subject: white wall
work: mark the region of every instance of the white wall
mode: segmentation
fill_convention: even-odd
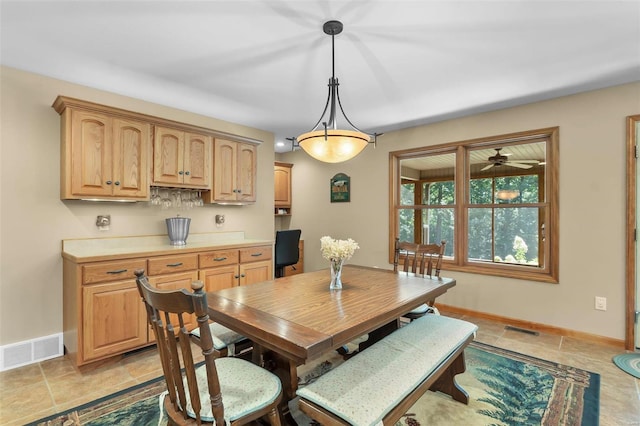
[[[176,210],[165,211],[144,203],[129,203],[66,201],[59,200],[60,150],[60,116],[50,107],[59,94],[196,125],[264,141],[258,148],[258,198],[255,206],[226,206],[210,205],[181,214],[192,218],[190,233],[229,231],[245,231],[247,238],[274,239],[273,206],[273,137],[271,133],[129,98],[9,68],[1,67],[0,72],[0,261],[0,346],[62,332],[62,273],[61,240],[73,238],[91,238],[142,235],[166,235],[165,218],[176,215]],[[95,225],[97,214],[111,214],[111,231],[99,232]],[[214,214],[226,214],[226,223],[219,229],[214,222]]]
[[[398,150],[555,126],[560,126],[560,283],[553,284],[444,271],[443,275],[457,278],[457,286],[439,300],[443,303],[463,308],[624,340],[625,294],[625,170],[626,116],[640,113],[640,82],[467,117],[388,133],[381,137],[376,148],[369,147],[352,161],[335,165],[320,163],[300,151],[278,155],[279,160],[293,163],[293,212],[290,228],[302,228],[305,241],[305,271],[327,268],[327,262],[320,256],[319,239],[324,235],[355,239],[361,246],[350,263],[388,268],[388,210],[389,152]],[[329,179],[340,171],[351,177],[351,203],[329,203]],[[594,296],[607,297],[607,312],[594,310]]]

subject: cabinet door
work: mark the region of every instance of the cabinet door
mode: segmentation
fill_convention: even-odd
[[[98,113],[73,110],[71,118],[71,162],[65,166],[71,168],[71,190],[73,196],[110,196],[113,190],[112,161],[112,137],[111,120],[107,115]]]
[[[184,148],[184,132],[173,129],[160,127],[156,127],[154,137],[154,156],[153,179],[153,183],[170,184],[182,184],[184,172],[183,166],[184,162],[183,158]]]
[[[113,119],[113,195],[131,198],[147,199],[149,194],[147,154],[149,149],[151,131],[150,124],[136,121],[120,119]]]
[[[147,328],[146,311],[140,297],[135,280],[128,280],[112,283],[83,286],[82,290],[83,306],[82,310],[83,320],[83,334],[82,338],[83,360],[88,360],[121,353],[141,346],[147,343]]]
[[[151,276],[148,277],[149,283],[160,290],[174,290],[185,289],[190,292],[192,292],[191,286],[192,282],[198,280],[198,272],[196,271],[189,272],[151,277]],[[195,314],[190,316],[189,321],[185,320],[185,327],[190,331],[197,327],[197,322]],[[179,328],[179,323],[177,319],[177,316],[171,315],[171,322],[175,329]]]
[[[212,177],[211,169],[212,157],[212,138],[208,136],[190,133],[185,133],[184,164],[184,184],[191,185],[210,190]]]
[[[237,159],[237,143],[220,139],[214,140],[214,195],[213,197],[215,201],[235,201],[237,193],[236,179]]]
[[[238,285],[239,272],[238,265],[228,265],[199,271],[200,280],[204,282],[206,292],[215,291],[233,287]]]
[[[237,199],[244,202],[256,202],[256,183],[257,161],[257,149],[256,145],[243,143],[240,143],[238,148],[237,191]]]
[[[291,208],[291,166],[274,165],[274,201],[275,207],[284,207]]]
[[[240,265],[240,285],[247,285],[256,283],[273,279],[272,262],[270,261],[260,261]]]

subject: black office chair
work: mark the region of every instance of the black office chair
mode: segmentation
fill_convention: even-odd
[[[301,229],[296,229],[292,230],[276,231],[275,248],[275,277],[279,278],[284,276],[284,267],[298,263],[299,259],[299,244],[301,233]]]

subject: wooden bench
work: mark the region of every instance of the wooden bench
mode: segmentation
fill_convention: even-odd
[[[437,315],[428,315],[414,321],[391,334],[322,376],[316,382],[297,390],[300,410],[324,426],[337,425],[394,425],[419,398],[429,389],[446,393],[456,400],[468,404],[468,395],[455,383],[454,376],[465,371],[464,349],[473,339],[478,326],[465,321]]]

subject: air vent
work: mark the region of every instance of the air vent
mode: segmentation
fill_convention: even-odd
[[[506,327],[505,325],[505,330],[509,330],[537,336],[539,335],[539,333],[535,331],[525,329],[507,325]]]
[[[63,349],[62,333],[47,336],[0,347],[0,372],[45,360],[61,356],[64,354]]]

